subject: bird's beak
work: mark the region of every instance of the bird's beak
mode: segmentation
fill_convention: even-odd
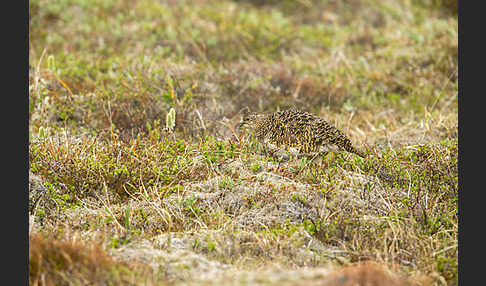
[[[236,126],[237,129],[239,129],[246,123],[244,121],[240,121]]]

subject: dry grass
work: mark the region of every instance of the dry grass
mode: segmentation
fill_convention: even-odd
[[[29,1],[29,141],[30,285],[62,284],[277,285],[354,285],[360,280],[372,285],[458,285],[458,120],[457,1],[436,2],[370,1],[296,1],[189,1],[160,3],[152,0],[114,2],[102,0],[87,5],[81,1]],[[294,108],[318,114],[345,132],[359,148],[366,149],[370,156],[364,159],[348,154],[330,154],[311,163],[300,157],[284,162],[270,156],[254,139],[252,133],[233,129],[246,108],[263,112]],[[165,118],[171,107],[177,111],[174,132],[167,132]]]
[[[88,247],[82,241],[60,241],[52,237],[44,238],[39,235],[29,236],[29,285],[66,285],[79,284],[100,285],[111,284],[136,285],[150,281],[140,281],[140,274],[144,274],[144,279],[151,278],[161,285],[170,284],[177,278],[178,284],[185,285],[230,285],[239,284],[302,285],[362,285],[388,285],[392,286],[413,285],[431,285],[426,277],[415,277],[415,283],[398,276],[388,269],[381,265],[368,263],[344,267],[337,270],[332,267],[297,270],[285,270],[276,268],[263,271],[245,271],[237,270],[229,265],[207,260],[204,256],[181,248],[180,240],[176,238],[171,242],[177,246],[171,251],[161,250],[153,247],[148,241],[140,241],[112,252],[112,256],[108,255],[103,247],[99,245]],[[170,281],[167,276],[171,277]]]
[[[67,285],[74,281],[84,284],[100,284],[106,281],[110,278],[110,269],[114,266],[114,261],[106,253],[103,247],[96,245],[89,250],[82,241],[61,241],[54,239],[44,239],[39,235],[34,235],[29,237],[29,284],[34,285]]]

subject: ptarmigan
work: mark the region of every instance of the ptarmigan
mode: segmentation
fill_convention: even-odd
[[[325,153],[330,151],[335,152],[345,151],[356,154],[361,157],[366,157],[366,154],[353,146],[350,140],[345,134],[323,119],[310,113],[302,111],[290,109],[266,115],[255,112],[249,111],[244,114],[242,121],[238,123],[237,128],[247,126],[254,129],[257,139],[265,145],[271,151],[278,151],[283,150],[303,155]]]

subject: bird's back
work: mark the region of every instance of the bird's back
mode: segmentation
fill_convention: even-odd
[[[284,145],[287,147],[300,147],[300,153],[306,153],[328,151],[332,151],[336,152],[345,150],[365,158],[364,153],[355,148],[345,134],[329,123],[322,118],[307,112],[292,109],[290,110],[280,111],[264,116],[257,126],[257,139],[276,145],[278,147]]]

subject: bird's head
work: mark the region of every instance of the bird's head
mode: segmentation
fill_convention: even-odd
[[[262,115],[252,111],[247,111],[244,115],[242,119],[236,126],[238,129],[244,126],[250,127],[254,127],[256,123],[258,118]]]

